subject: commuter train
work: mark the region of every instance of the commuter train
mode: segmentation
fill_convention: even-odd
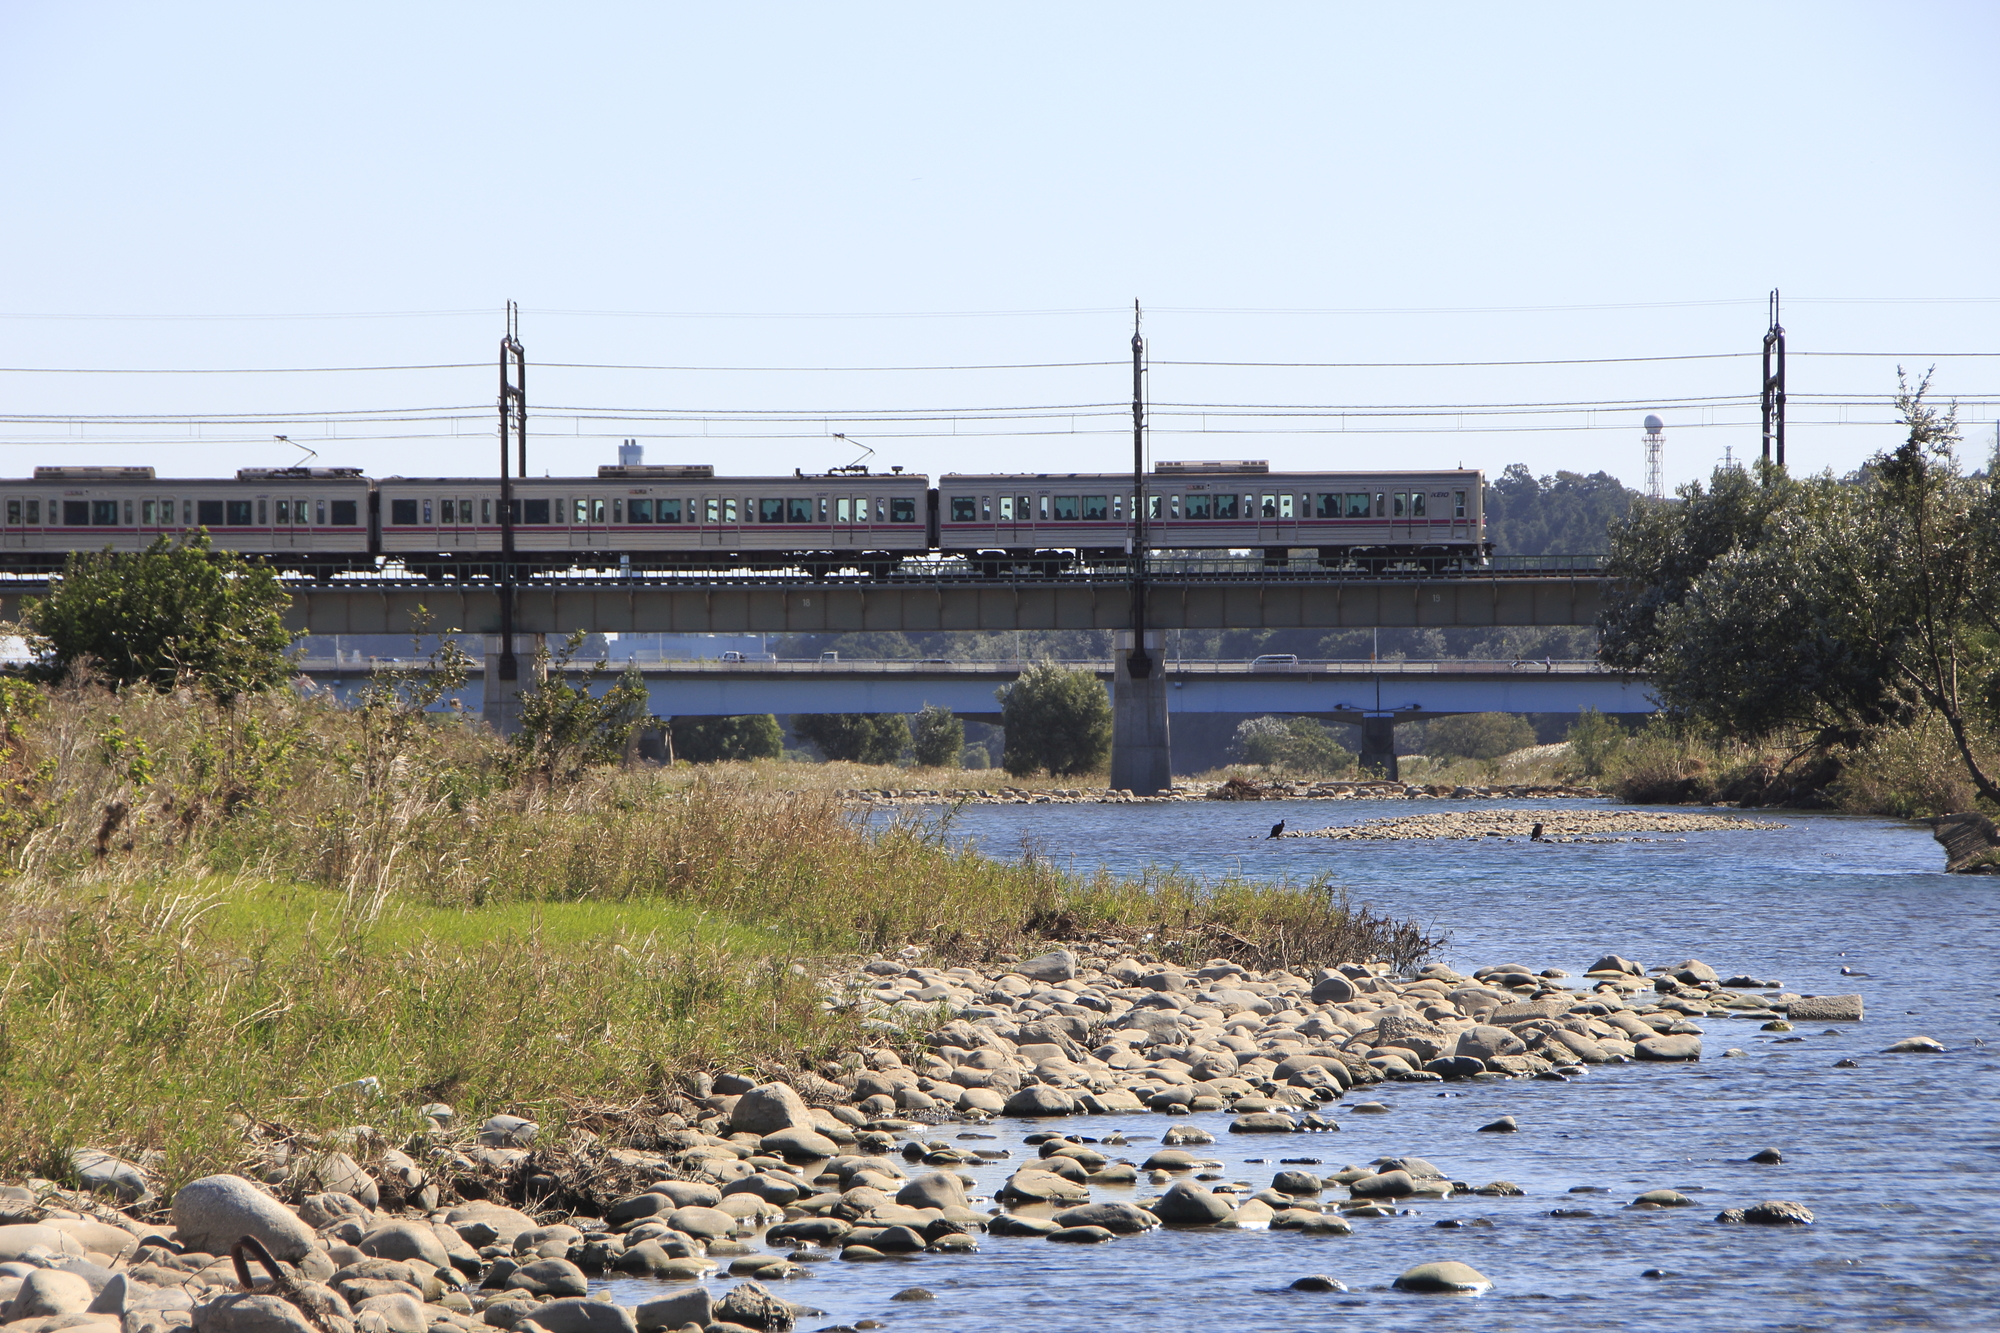
[[[926,475],[853,469],[785,477],[719,477],[706,465],[601,466],[595,477],[527,478],[513,483],[516,562],[529,571],[619,567],[654,569],[733,567],[890,572],[905,558],[963,556],[985,572],[1050,571],[1127,554],[1132,533],[1130,474],[944,474],[932,488]],[[0,479],[0,569],[54,569],[71,550],[138,550],[161,535],[206,528],[216,546],[266,558],[279,567],[323,574],[393,565],[433,577],[467,572],[500,556],[499,482],[493,478],[370,478],[351,468],[244,468],[232,479],[161,479],[148,467],[52,467],[23,480]],[[1323,566],[1375,569],[1396,565],[1435,571],[1482,562],[1487,554],[1480,471],[1272,472],[1261,462],[1162,462],[1147,478],[1146,544],[1156,553],[1258,552],[1271,564],[1315,557]]]

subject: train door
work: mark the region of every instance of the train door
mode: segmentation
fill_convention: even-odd
[[[1256,512],[1255,516],[1257,543],[1269,547],[1289,546],[1297,541],[1298,521],[1297,507],[1299,496],[1290,492],[1282,493],[1260,489],[1255,495]]]
[[[867,496],[835,493],[831,498],[832,510],[833,544],[836,550],[866,550],[870,543],[870,500]]]
[[[0,527],[0,547],[7,549],[25,549],[27,543],[24,525],[24,497],[9,496],[4,499],[4,527]]]
[[[569,544],[572,549],[605,549],[608,544],[607,526],[609,519],[608,501],[604,496],[575,496],[571,500],[572,509]]]
[[[708,494],[700,498],[702,528],[701,545],[705,547],[732,550],[739,549],[741,544],[740,526],[742,521],[740,511],[742,501],[740,497]]]
[[[1010,550],[1033,550],[1037,542],[1037,530],[1034,518],[1034,496],[1017,493],[999,495],[996,500],[996,536],[999,545]]]
[[[1409,542],[1427,536],[1427,497],[1421,489],[1393,491],[1389,495],[1391,540],[1401,542]]]

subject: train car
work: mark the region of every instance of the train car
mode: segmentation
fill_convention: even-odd
[[[38,467],[31,479],[0,479],[0,566],[28,569],[59,568],[70,551],[141,550],[159,537],[206,527],[215,548],[268,557],[280,567],[331,570],[369,562],[371,482],[354,468],[242,469],[233,478],[157,478],[152,467]]]
[[[626,562],[634,568],[700,567],[724,563],[742,567],[885,568],[906,555],[923,555],[930,546],[927,478],[920,474],[855,472],[785,477],[716,477],[708,465],[624,465],[600,467],[595,478],[528,478],[514,483],[516,558],[526,565],[548,569]],[[495,478],[389,478],[377,481],[381,554],[411,567],[438,572],[464,562],[493,560],[500,554],[499,485]]]
[[[1260,461],[1162,463],[1147,477],[1147,545],[1157,551],[1261,550],[1269,563],[1287,561],[1293,551],[1308,548],[1327,566],[1379,567],[1412,561],[1429,565],[1482,560],[1488,552],[1481,501],[1484,476],[1477,470],[1341,473],[1273,473]],[[1130,474],[944,474],[937,495],[940,552],[1047,562],[1051,553],[1072,552],[1082,560],[1124,555],[1130,533]]]

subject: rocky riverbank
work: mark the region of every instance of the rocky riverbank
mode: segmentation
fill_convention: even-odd
[[[838,793],[841,800],[861,806],[958,804],[1127,803],[1150,804],[1212,800],[1545,799],[1598,799],[1608,793],[1591,786],[1531,784],[1463,785],[1413,784],[1391,781],[1252,782],[1238,777],[1215,783],[1175,784],[1168,792],[1153,796],[1136,796],[1129,789],[1097,788],[1060,788],[1038,789],[1006,787],[989,789],[855,788]]]
[[[1704,1057],[1702,1022],[1744,1020],[1780,1032],[1793,1020],[1860,1022],[1860,996],[1809,996],[1690,960],[1651,968],[1608,954],[1581,979],[1512,963],[1463,974],[1439,965],[1401,976],[1376,963],[1298,972],[1250,970],[1225,960],[1182,971],[1116,940],[1096,940],[1029,959],[949,969],[878,957],[830,979],[826,1005],[860,1012],[880,1041],[826,1065],[696,1077],[650,1106],[576,1108],[560,1132],[508,1114],[466,1125],[442,1102],[422,1105],[422,1128],[393,1142],[365,1125],[318,1137],[242,1120],[243,1175],[206,1176],[158,1198],[152,1161],[77,1153],[68,1188],[40,1179],[0,1191],[0,1322],[19,1333],[161,1333],[188,1324],[201,1333],[662,1333],[667,1330],[789,1329],[814,1311],[771,1288],[817,1271],[823,1289],[850,1265],[921,1254],[940,1264],[986,1244],[1127,1242],[1163,1227],[1291,1230],[1331,1237],[1437,1200],[1519,1194],[1506,1179],[1472,1182],[1420,1156],[1385,1158],[1320,1172],[1282,1161],[1268,1183],[1221,1178],[1191,1113],[1223,1113],[1229,1133],[1333,1142],[1344,1118],[1385,1114],[1384,1085],[1527,1079],[1589,1091],[1586,1068],[1632,1061],[1670,1068]],[[979,1146],[994,1118],[1035,1122],[1034,1152],[986,1194],[973,1176],[1006,1156]],[[1390,1284],[1405,1292],[1478,1292],[1491,1284],[1466,1264],[1434,1261],[1408,1267]],[[1715,1215],[1718,1223],[1811,1225],[1806,1204],[1748,1199]],[[657,1295],[628,1305],[593,1297],[590,1278],[604,1273],[658,1281]],[[1160,1136],[1088,1132],[1093,1116],[1158,1114]],[[248,1235],[275,1256],[276,1279],[229,1254]],[[1642,1210],[1686,1207],[1686,1195],[1656,1188],[1621,1205]],[[1937,1054],[1937,1043],[1913,1036],[1888,1047],[1895,1054]],[[1313,1273],[1292,1284],[1300,1291],[1342,1290],[1338,1280]],[[1776,1168],[1783,1155],[1765,1150],[1750,1160]],[[1499,1135],[1516,1127],[1505,1117],[1482,1127]]]
[[[1626,810],[1565,810],[1545,812],[1504,809],[1440,813],[1369,820],[1354,825],[1284,832],[1279,837],[1345,840],[1476,840],[1484,838],[1520,839],[1547,842],[1595,842],[1651,840],[1664,836],[1715,830],[1766,830],[1784,828],[1785,824],[1726,815]]]

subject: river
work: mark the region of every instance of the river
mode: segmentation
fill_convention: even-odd
[[[1208,1128],[1224,1178],[1267,1186],[1280,1158],[1319,1158],[1318,1173],[1387,1156],[1421,1155],[1460,1181],[1513,1180],[1526,1195],[1410,1204],[1406,1215],[1357,1224],[1351,1238],[1310,1239],[1290,1231],[1159,1231],[1094,1247],[982,1236],[978,1255],[818,1266],[816,1279],[783,1284],[782,1295],[828,1312],[800,1321],[802,1330],[872,1319],[908,1333],[974,1330],[1582,1330],[1664,1325],[1718,1329],[2000,1328],[2000,1253],[1991,1237],[2000,1195],[2000,1059],[1999,878],[1944,875],[1942,852],[1924,828],[1873,818],[1759,811],[1786,826],[1613,843],[1269,841],[1266,828],[1282,816],[1293,830],[1474,805],[1463,801],[971,806],[953,816],[949,832],[1005,859],[1029,850],[1082,870],[1174,865],[1193,874],[1307,881],[1325,874],[1371,906],[1449,934],[1440,959],[1461,970],[1507,962],[1580,973],[1607,951],[1652,964],[1699,958],[1721,971],[1781,979],[1791,991],[1863,994],[1867,1021],[1769,1033],[1750,1021],[1708,1018],[1700,1064],[1599,1066],[1570,1085],[1531,1081],[1383,1085],[1367,1090],[1390,1114],[1335,1112],[1338,1134],[1229,1135],[1227,1114],[1077,1118],[1065,1128],[1094,1138],[1122,1130],[1134,1144],[1109,1152],[1141,1160],[1169,1124]],[[1419,1297],[1388,1288],[1406,1267],[1436,1259],[1462,1259],[1495,1282],[1476,1298]],[[1718,1225],[1714,1213],[1767,1199],[1798,1200],[1818,1219],[1809,1229]],[[1001,1121],[972,1146],[1010,1150],[1013,1159],[971,1171],[987,1195],[1032,1148],[1021,1136],[1048,1125]],[[1627,1212],[1631,1197],[1663,1187],[1694,1197],[1695,1208]],[[1882,1055],[1889,1043],[1919,1033],[1945,1043],[1943,1056]],[[1308,1273],[1344,1281],[1348,1294],[1287,1291]],[[651,1283],[622,1279],[608,1285],[628,1305],[657,1293]],[[1505,1113],[1520,1120],[1519,1134],[1480,1134],[1476,1127]],[[1156,1188],[1094,1187],[1094,1199],[1140,1199]],[[1783,1165],[1754,1166],[1743,1159],[1768,1146],[1782,1150]],[[916,1285],[936,1300],[892,1304],[890,1294]],[[933,1137],[949,1139],[976,1127],[945,1125]]]

